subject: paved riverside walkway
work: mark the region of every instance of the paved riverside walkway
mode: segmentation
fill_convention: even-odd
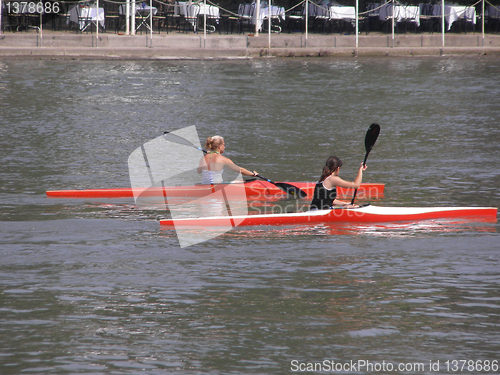
[[[347,56],[403,56],[500,55],[500,35],[486,34],[483,40],[481,32],[462,34],[445,34],[445,48],[442,48],[442,37],[440,33],[428,34],[395,34],[394,41],[391,34],[376,33],[360,34],[358,48],[355,48],[355,35],[333,35],[309,34],[306,41],[305,34],[297,33],[272,34],[270,49],[268,34],[261,34],[257,36],[245,34],[202,34],[185,34],[174,32],[161,34],[155,33],[151,41],[149,34],[128,36],[111,33],[100,33],[97,39],[95,32],[79,34],[75,32],[43,30],[41,34],[33,30],[27,32],[5,32],[0,35],[0,58],[113,59],[235,59],[273,57],[324,57]]]

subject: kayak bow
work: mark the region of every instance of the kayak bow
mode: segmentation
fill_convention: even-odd
[[[295,213],[271,214],[260,214],[241,216],[222,216],[160,220],[161,226],[190,227],[195,227],[246,226],[268,225],[273,226],[303,224],[313,224],[339,222],[362,223],[374,223],[404,221],[416,221],[438,219],[452,219],[461,218],[482,221],[496,221],[497,213],[497,208],[490,207],[386,207],[368,205],[357,208],[336,208],[329,210],[319,210]]]

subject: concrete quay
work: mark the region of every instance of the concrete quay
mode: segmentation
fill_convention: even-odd
[[[10,58],[61,59],[196,59],[242,59],[276,57],[324,57],[369,56],[410,56],[500,55],[500,35],[486,34],[483,40],[481,33],[461,34],[445,34],[445,48],[442,48],[442,34],[396,34],[392,40],[392,34],[373,33],[359,35],[358,48],[355,48],[355,35],[331,35],[309,34],[306,41],[305,34],[295,33],[271,34],[270,46],[268,34],[261,34],[257,36],[250,34],[206,34],[183,34],[176,32],[161,34],[155,33],[151,39],[149,34],[130,36],[108,33],[78,34],[74,32],[45,30],[41,34],[32,30],[25,33],[0,33],[0,59]]]

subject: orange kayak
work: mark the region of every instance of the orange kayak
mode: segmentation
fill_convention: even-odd
[[[262,225],[275,226],[305,224],[333,223],[337,222],[350,223],[383,223],[407,221],[412,222],[416,221],[442,219],[465,219],[483,222],[496,222],[498,209],[494,207],[384,207],[368,205],[357,208],[337,208],[326,210],[318,210],[294,213],[268,214],[258,214],[227,216],[194,217],[159,220],[162,226],[179,228],[204,227],[221,227],[254,226]]]
[[[155,196],[184,197],[203,197],[212,193],[238,184],[223,183],[221,184],[207,185],[199,184],[191,186],[178,186],[154,187],[142,189],[138,192],[142,197]],[[53,198],[134,198],[134,192],[132,188],[116,188],[112,189],[94,189],[72,190],[51,190],[45,192],[47,196]],[[231,191],[237,191],[246,193],[247,198],[255,200],[265,200],[280,199],[286,197],[286,193],[282,190],[274,185],[266,181],[253,180],[244,183],[245,189],[231,189]],[[357,193],[357,198],[383,198],[385,185],[380,183],[362,183]],[[315,182],[287,182],[287,184],[293,185],[307,193],[307,197],[312,197],[314,190]],[[353,189],[338,188],[337,193],[340,198],[351,197],[354,191]]]

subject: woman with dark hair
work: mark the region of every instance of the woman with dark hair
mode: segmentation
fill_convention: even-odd
[[[337,156],[332,156],[327,159],[327,161],[321,176],[315,187],[313,198],[310,209],[330,209],[334,206],[353,207],[357,207],[356,205],[351,206],[350,202],[342,201],[338,200],[336,188],[337,186],[356,189],[361,186],[363,171],[367,168],[362,162],[354,182],[349,182],[342,179],[338,176],[340,169],[342,166],[342,162]]]
[[[206,141],[206,148],[208,152],[200,161],[200,163],[197,172],[202,174],[202,184],[207,184],[222,183],[223,181],[222,175],[224,167],[227,166],[232,170],[246,176],[255,176],[259,173],[255,171],[252,172],[244,168],[238,166],[228,158],[222,155],[225,150],[225,142],[223,137],[217,135],[212,137],[208,137]]]

